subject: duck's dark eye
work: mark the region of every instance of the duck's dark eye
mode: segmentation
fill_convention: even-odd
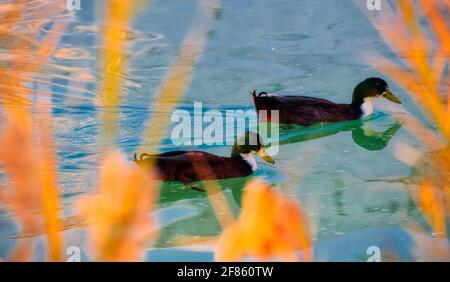
[[[382,92],[386,91],[387,87],[388,86],[381,83],[377,82],[376,84],[375,82],[375,89],[376,87],[377,91]]]

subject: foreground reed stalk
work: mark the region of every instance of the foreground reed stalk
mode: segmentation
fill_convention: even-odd
[[[392,60],[380,57],[375,58],[371,62],[378,70],[388,76],[405,90],[428,115],[430,119],[437,127],[437,132],[430,130],[424,125],[413,117],[409,116],[404,119],[404,126],[423,143],[428,153],[423,154],[405,144],[401,144],[396,147],[396,156],[407,164],[412,166],[420,179],[408,190],[429,223],[435,237],[446,238],[447,234],[446,222],[450,213],[450,152],[449,148],[450,136],[450,82],[448,69],[450,60],[450,31],[449,24],[445,18],[450,9],[450,1],[422,0],[417,1],[399,0],[396,2],[397,14],[387,1],[383,6],[383,14],[385,18],[368,16],[385,42],[389,45],[396,55],[407,67],[400,66]],[[426,29],[423,21],[430,25]]]
[[[250,257],[260,260],[310,261],[313,257],[312,252],[312,241],[310,237],[310,228],[308,220],[302,209],[298,203],[282,195],[275,191],[268,185],[258,180],[254,180],[246,185],[243,198],[243,203],[241,213],[238,220],[226,228],[220,237],[217,245],[216,254],[216,260],[221,261],[237,261]],[[302,255],[298,254],[302,251]]]
[[[9,10],[2,15],[3,19],[0,25],[0,40],[8,41],[12,31],[23,39],[9,49],[11,53],[10,60],[4,62],[0,68],[0,96],[5,112],[5,122],[1,140],[0,160],[6,169],[10,182],[4,193],[3,200],[10,209],[20,224],[22,234],[35,234],[43,231],[46,235],[49,256],[49,260],[58,261],[62,260],[62,249],[63,241],[60,233],[61,227],[59,216],[60,201],[58,188],[54,147],[52,136],[52,121],[50,99],[44,96],[40,98],[35,106],[30,103],[31,96],[30,91],[25,85],[33,80],[33,73],[39,72],[49,60],[57,45],[61,35],[67,26],[67,22],[54,21],[51,31],[43,36],[39,41],[35,39],[39,31],[41,24],[45,24],[47,20],[39,20],[34,28],[27,30],[19,25],[24,18],[38,16],[36,11],[25,13],[25,2],[18,2],[11,5]],[[19,240],[16,250],[11,256],[10,260],[29,260],[32,255],[33,242]],[[54,4],[53,8],[49,10],[50,19],[62,13],[66,5]],[[40,114],[41,122],[36,122],[31,112],[33,106],[44,109]],[[31,55],[34,59],[26,62],[21,59]],[[35,49],[29,44],[35,44],[40,47]],[[41,95],[47,94],[37,92]]]

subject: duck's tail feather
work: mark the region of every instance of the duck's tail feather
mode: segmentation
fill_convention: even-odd
[[[264,121],[269,122],[271,121],[272,99],[267,92],[260,92],[258,95],[255,89],[251,94],[253,98],[255,107],[257,112],[260,113],[260,111],[267,111],[267,116],[266,116]]]
[[[260,98],[264,97],[267,97],[267,94],[266,92],[260,92],[258,95],[255,88],[251,94],[253,98],[255,106],[257,111],[262,110],[266,108],[265,106],[266,106],[263,100],[265,100]],[[264,96],[265,94],[266,96]]]
[[[268,93],[264,91],[259,93],[260,94],[257,94],[257,90],[256,89],[252,91],[251,94],[253,98],[269,97],[270,97]]]

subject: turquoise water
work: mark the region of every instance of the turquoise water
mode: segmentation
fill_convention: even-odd
[[[416,242],[431,240],[428,236],[411,232],[417,224],[429,232],[429,228],[410,197],[404,182],[388,181],[410,176],[411,169],[393,156],[394,144],[404,143],[421,150],[420,144],[393,118],[393,112],[408,111],[421,119],[432,129],[407,94],[392,81],[385,77],[394,93],[403,101],[402,107],[383,101],[376,104],[377,112],[363,121],[308,127],[282,127],[280,139],[281,145],[273,166],[258,160],[259,169],[255,174],[276,185],[276,190],[300,201],[314,226],[315,256],[317,260],[336,261],[365,261],[368,257],[366,251],[369,246],[378,246],[387,260],[416,260],[431,256]],[[192,80],[178,107],[192,110],[194,100],[202,102],[205,110],[229,108],[247,110],[253,107],[249,93],[254,89],[282,94],[316,96],[343,103],[350,101],[353,87],[366,77],[381,76],[364,60],[368,55],[381,54],[388,57],[393,56],[354,1],[281,0],[259,1],[222,1],[204,51],[193,73]],[[60,187],[67,218],[72,216],[74,201],[96,188],[98,160],[102,158],[99,133],[99,109],[96,104],[100,76],[97,61],[101,49],[102,7],[82,0],[82,9],[75,12],[75,19],[71,21],[47,67],[35,75],[29,88],[51,92]],[[175,57],[195,11],[196,1],[155,1],[141,10],[133,20],[127,45],[128,70],[122,73],[124,80],[122,105],[118,109],[120,115],[119,132],[115,145],[131,159],[134,152],[142,145],[141,137],[147,121],[154,111],[152,99]],[[213,260],[214,243],[202,241],[204,236],[217,236],[221,230],[206,195],[174,184],[165,184],[156,211],[160,236],[156,243],[148,246],[146,259],[152,261],[181,260]],[[7,257],[16,243],[17,230],[8,211],[2,208],[0,222],[0,257]],[[221,181],[225,196],[235,214],[239,213],[243,185],[249,178]],[[89,254],[84,228],[76,226],[64,231],[67,246],[81,246],[85,260]],[[222,155],[230,155],[229,146],[186,146],[181,149],[199,149]],[[174,150],[169,131],[160,147],[161,151]],[[195,240],[192,244],[178,245],[176,238],[184,235],[192,236]],[[38,245],[34,257],[37,261],[43,257],[42,245]],[[9,48],[1,47],[1,54],[7,54]]]

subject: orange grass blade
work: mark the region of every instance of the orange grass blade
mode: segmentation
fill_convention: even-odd
[[[51,105],[51,98],[47,94],[38,106],[40,109],[37,114],[36,119],[39,121],[37,130],[40,147],[38,159],[40,166],[40,178],[43,186],[42,199],[44,217],[46,218],[46,227],[49,244],[49,250],[50,260],[55,261],[62,261],[62,240],[60,232],[62,228],[59,216],[59,210],[60,206],[59,197],[59,191],[57,185],[57,166],[55,158],[56,153],[54,149],[53,134],[53,121]],[[42,43],[43,48],[41,49],[39,57],[48,58],[53,52],[55,42],[59,42],[59,37],[66,28],[67,23],[56,23],[51,31],[50,36],[46,36]]]
[[[434,0],[420,0],[419,3],[420,6],[424,12],[434,31],[443,49],[448,57],[450,54],[450,39],[449,22],[445,23],[445,20],[442,14],[439,12],[438,1]],[[450,5],[450,1],[446,0],[445,2]]]
[[[21,62],[11,61],[11,68],[20,70],[20,75],[10,73],[6,70],[0,68],[0,82],[3,94],[1,96],[8,120],[3,139],[4,145],[9,143],[8,152],[3,151],[1,159],[8,168],[8,173],[14,184],[14,189],[9,193],[7,204],[11,206],[22,223],[22,227],[27,229],[31,232],[36,232],[39,228],[40,222],[44,221],[47,236],[50,260],[57,261],[61,260],[62,250],[62,243],[59,232],[61,230],[58,216],[59,202],[58,191],[56,187],[56,172],[52,138],[52,120],[51,111],[48,104],[41,106],[46,110],[38,127],[37,134],[33,134],[28,91],[23,85],[30,79],[30,73],[36,72],[43,67],[52,53],[68,23],[56,21],[40,42],[38,50],[32,53],[35,59],[31,62],[23,62],[24,55],[32,52],[25,41],[9,51],[17,54],[16,58]],[[13,5],[7,17],[13,31],[15,25],[19,25],[22,19],[22,3],[17,3],[17,6]],[[52,11],[57,15],[66,8],[60,3],[52,6]],[[42,211],[45,218],[30,215],[30,211]],[[5,40],[8,31],[1,25],[1,39]],[[41,142],[32,143],[35,136],[41,136]],[[28,179],[25,181],[18,178]],[[32,13],[31,17],[37,15]],[[22,37],[26,38],[32,34]]]
[[[427,146],[429,150],[437,150],[445,146],[445,142],[436,136],[435,136],[434,132],[422,125],[417,119],[410,115],[401,117],[401,122],[403,126],[417,138],[422,143]]]
[[[50,260],[55,261],[62,261],[62,240],[60,232],[62,229],[61,223],[59,217],[59,210],[60,206],[59,199],[59,191],[57,185],[57,166],[55,158],[56,153],[54,149],[54,145],[52,136],[53,134],[52,110],[50,104],[46,105],[41,105],[40,113],[37,114],[36,118],[40,121],[37,127],[37,132],[36,137],[40,138],[35,142],[40,144],[37,159],[40,165],[39,174],[40,180],[43,186],[42,196],[43,214],[46,219],[46,229],[50,247],[49,250]]]
[[[140,149],[149,152],[155,152],[165,133],[167,126],[167,121],[170,120],[170,115],[172,111],[176,106],[178,101],[182,96],[190,81],[193,69],[205,47],[208,33],[212,25],[214,9],[219,8],[219,1],[215,0],[199,0],[195,17],[184,39],[177,58],[171,66],[163,82],[155,96],[152,107],[157,109],[163,107],[164,111],[153,112],[147,124],[147,128],[143,137],[143,143]],[[214,182],[205,183],[210,202],[215,212],[220,225],[223,229],[233,221],[233,215],[229,205],[219,185]]]
[[[266,184],[258,180],[254,180],[245,187],[242,210],[238,220],[232,224],[223,232],[218,241],[216,252],[216,260],[221,261],[237,261],[247,256],[254,256],[261,260],[274,259],[280,259],[291,261],[295,261],[299,259],[295,253],[303,249],[304,253],[303,260],[312,260],[311,240],[306,216],[301,209],[298,203],[279,194]]]
[[[393,78],[396,83],[397,83],[409,92],[418,102],[420,104],[424,105],[425,110],[429,113],[440,129],[443,135],[450,141],[450,128],[446,118],[447,116],[446,108],[441,101],[440,95],[437,91],[433,92],[428,89],[423,81],[418,79],[407,71],[384,59],[378,59],[372,63],[378,65],[378,69],[383,73]]]
[[[178,101],[184,93],[191,79],[192,72],[205,47],[208,34],[210,30],[213,20],[213,9],[219,6],[218,0],[199,0],[196,15],[184,39],[177,58],[171,66],[163,82],[155,96],[152,107],[155,109],[164,108],[164,111],[154,112],[147,123],[147,128],[144,133],[141,150],[148,152],[155,152],[166,130],[168,120],[170,120],[170,114],[176,106]]]
[[[406,70],[385,59],[378,59],[372,62],[377,65],[380,71],[391,77],[411,95],[417,102],[419,106],[426,111],[437,126],[439,131],[446,140],[442,143],[436,134],[422,125],[419,121],[412,117],[407,117],[404,121],[404,126],[432,151],[426,156],[422,156],[418,162],[427,162],[426,168],[419,168],[419,175],[422,179],[417,192],[413,194],[417,204],[421,209],[425,217],[430,224],[436,237],[447,237],[446,220],[449,209],[449,193],[448,189],[449,183],[448,172],[450,168],[450,152],[447,148],[450,141],[450,100],[449,93],[441,93],[442,86],[441,81],[448,84],[448,78],[441,78],[447,64],[448,66],[449,46],[450,42],[448,26],[445,22],[437,1],[433,0],[424,0],[416,1],[398,0],[397,3],[403,22],[398,22],[400,32],[395,34],[384,30],[393,27],[390,23],[380,24],[378,30],[385,41],[395,42],[395,50],[398,55],[407,53],[411,55],[403,58],[411,69]],[[433,41],[432,36],[427,36],[419,22],[420,10],[423,11],[422,16],[430,25],[438,42]],[[397,155],[402,155],[399,149]],[[449,1],[445,1],[448,7]],[[416,165],[414,160],[411,164]]]
[[[425,36],[419,24],[415,10],[416,6],[411,1],[403,0],[399,0],[398,5],[403,22],[396,20],[395,25],[392,21],[392,19],[382,22],[371,19],[373,23],[384,40],[391,43],[392,49],[410,66],[411,70],[404,70],[385,60],[381,59],[374,64],[380,65],[379,69],[384,73],[391,76],[405,88],[412,93],[419,103],[426,103],[425,109],[437,123],[443,135],[450,141],[450,126],[444,120],[448,120],[449,114],[440,97],[438,83],[440,77],[439,62],[434,60],[434,63],[438,62],[434,71],[428,59],[432,57],[430,46],[434,45],[427,42],[431,40]],[[446,41],[446,35],[441,35],[441,42]],[[410,89],[414,84],[418,89],[414,90]],[[439,52],[435,52],[435,59],[440,57],[436,57]],[[441,48],[446,51],[446,46]],[[393,12],[391,17],[394,18]]]
[[[153,221],[150,215],[157,196],[153,185],[152,178],[144,171],[133,164],[128,164],[124,156],[112,152],[103,162],[100,172],[98,193],[83,197],[79,203],[79,212],[82,218],[88,222],[88,228],[96,260],[103,261],[133,261],[142,259],[144,243],[148,236],[152,233]]]
[[[123,80],[123,75],[126,68],[126,60],[125,51],[127,40],[127,29],[132,17],[132,3],[127,1],[117,0],[109,0],[105,5],[106,12],[103,35],[103,46],[100,61],[103,76],[100,82],[99,103],[101,107],[101,141],[107,150],[111,148],[117,134],[117,129],[119,118],[118,107],[121,101],[121,95]]]
[[[445,238],[447,235],[446,229],[445,210],[445,204],[444,200],[442,193],[434,191],[433,187],[428,181],[423,181],[418,192],[418,199],[421,208],[430,223],[433,230],[435,236],[439,238]]]
[[[40,203],[36,200],[41,198],[39,189],[38,182],[35,182],[36,178],[36,169],[34,159],[33,145],[31,135],[31,121],[23,122],[19,124],[10,119],[2,133],[2,137],[0,141],[0,159],[6,170],[14,189],[9,188],[5,193],[5,200],[7,204],[18,218],[22,227],[32,231],[38,228],[38,224],[32,212],[40,209]]]

